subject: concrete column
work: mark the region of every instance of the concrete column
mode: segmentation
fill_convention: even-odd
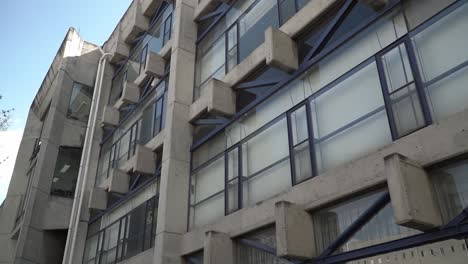
[[[384,157],[385,163],[385,171],[393,209],[396,223],[400,225],[415,229],[424,230],[438,226],[442,224],[442,219],[435,200],[429,178],[427,174],[420,164],[405,157],[397,153]]]
[[[318,254],[315,250],[314,228],[312,218],[306,211],[287,201],[281,201],[276,204],[275,213],[277,252],[277,256],[287,258],[309,259],[317,256]]]
[[[234,258],[235,260],[234,251],[235,246],[232,240],[228,234],[221,233],[214,231],[208,231],[206,233],[204,245],[204,264],[234,264]]]
[[[197,1],[193,0],[177,0],[175,4],[174,17],[174,29],[172,39],[172,50],[168,94],[165,134],[162,158],[162,170],[160,184],[160,191],[154,259],[155,264],[179,264],[183,261],[180,255],[180,240],[183,233],[187,231],[188,196],[190,164],[191,127],[189,121],[190,106],[192,102],[195,61],[195,44],[197,33],[197,26],[193,19],[193,14]]]

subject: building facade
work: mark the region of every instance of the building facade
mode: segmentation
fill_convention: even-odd
[[[468,77],[468,0],[174,0],[134,0],[106,42],[101,47],[82,40],[74,29],[69,30],[32,104],[7,197],[0,209],[0,263],[107,263],[203,264],[356,263],[468,263]]]

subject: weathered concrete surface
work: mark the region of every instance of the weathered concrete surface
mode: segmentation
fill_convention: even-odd
[[[214,231],[207,231],[206,234],[204,246],[204,264],[234,264],[235,256],[234,250],[235,246],[228,234],[225,234]]]
[[[207,84],[203,90],[201,96],[191,105],[190,110],[190,120],[193,121],[201,115],[207,113],[224,116],[231,116],[235,114],[236,110],[236,94],[231,87],[230,87],[225,83],[214,78],[209,80]]]

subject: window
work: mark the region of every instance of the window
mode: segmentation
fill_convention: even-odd
[[[293,263],[280,258],[279,258],[274,255],[270,254],[258,249],[248,245],[245,245],[242,241],[243,239],[251,241],[267,247],[272,249],[276,249],[276,231],[274,227],[269,227],[256,231],[252,232],[248,234],[237,239],[236,248],[236,259],[235,263],[240,264],[268,264],[272,263],[277,264],[286,264]]]
[[[199,98],[206,83],[212,78],[216,78],[220,79],[255,50],[260,45],[264,42],[264,31],[271,26],[277,29],[280,24],[279,11],[277,1],[267,0],[261,0],[257,1],[249,0],[240,0],[232,2],[229,9],[210,31],[200,30],[197,49],[195,81],[194,96],[194,100]],[[297,0],[293,8],[289,13],[293,14],[301,9],[309,0]],[[205,28],[209,27],[203,21],[199,28]],[[217,12],[225,8],[225,5],[219,5]],[[285,16],[281,21],[283,23],[290,18]]]
[[[431,179],[439,205],[439,206],[444,222],[447,223],[463,210],[468,204],[468,160],[464,159],[450,164],[432,169],[430,172]]]
[[[51,194],[53,195],[67,197],[71,198],[74,196],[80,165],[82,150],[81,148],[66,147],[60,146],[55,167],[54,177],[52,181]]]
[[[203,264],[204,262],[204,252],[202,251],[198,251],[200,252],[193,253],[184,257],[186,264]]]
[[[377,199],[382,195],[383,191],[379,191],[358,197],[348,201],[313,212],[313,217],[314,229],[316,233],[315,239],[317,252],[322,252],[342,233],[365,211],[374,204]],[[336,253],[344,252],[381,243],[415,234],[419,232],[396,224],[393,216],[393,212],[390,202],[385,207],[378,212],[375,216],[356,233],[352,237],[351,239],[340,247]]]
[[[84,122],[88,122],[89,113],[91,105],[91,101],[93,96],[93,88],[80,83],[74,82],[69,103],[67,114],[67,117],[73,119],[78,120]]]
[[[122,261],[150,248],[154,245],[156,230],[157,204],[158,200],[154,197],[141,204],[122,217],[100,230],[94,223],[90,224],[84,255],[84,263],[102,264],[115,263]],[[96,223],[101,223],[98,219]]]

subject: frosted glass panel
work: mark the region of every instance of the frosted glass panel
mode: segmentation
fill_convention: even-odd
[[[319,173],[323,171],[364,155],[382,146],[391,142],[391,137],[387,117],[384,108],[384,104],[376,67],[374,62],[372,63],[323,94],[311,101],[311,105],[312,119],[314,131],[314,139]]]
[[[211,223],[220,217],[224,216],[224,192],[223,192],[207,200],[192,207],[191,214],[191,227],[204,225]]]
[[[433,119],[437,121],[468,108],[468,94],[467,90],[468,76],[468,70],[466,64],[468,60],[468,52],[465,51],[468,46],[468,34],[465,33],[468,26],[468,5],[464,4],[450,14],[416,35],[412,40],[418,57],[419,66],[424,83],[425,82],[427,98],[433,115]]]
[[[193,203],[197,203],[220,191],[224,189],[224,156],[223,156],[192,176],[192,189],[193,187],[192,199]]]
[[[434,188],[439,204],[440,209],[445,223],[447,223],[463,210],[464,208],[468,206],[468,162],[464,160],[459,162],[454,163],[447,166],[435,169],[430,172],[431,177]]]

